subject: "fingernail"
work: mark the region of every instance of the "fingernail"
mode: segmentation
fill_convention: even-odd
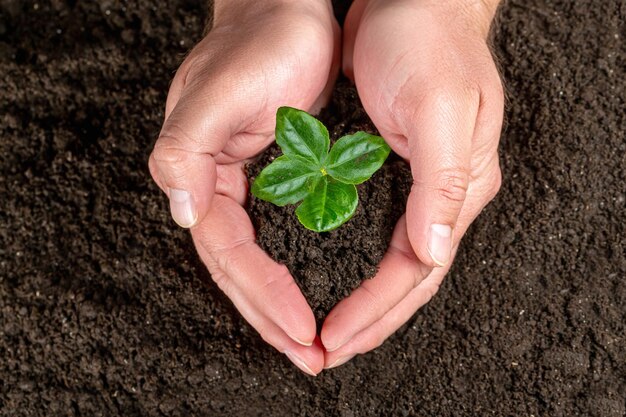
[[[324,369],[329,369],[340,366],[344,364],[350,360],[356,355],[354,354],[350,355],[343,356],[339,358],[334,362],[330,365],[325,367]]]
[[[306,343],[297,338],[293,336],[288,333],[287,332],[288,337],[289,337],[297,343],[303,346],[304,346],[308,347],[312,345],[313,342]]]
[[[191,195],[190,193],[184,190],[176,189],[171,188],[169,191],[171,215],[176,223],[181,227],[188,228],[194,225],[197,219],[197,214],[195,210]]]
[[[304,372],[312,376],[316,376],[316,374],[310,369],[306,363],[295,354],[293,352],[289,351],[284,351],[285,355],[289,358],[289,360],[293,363],[300,369]]]
[[[431,224],[428,243],[428,251],[434,263],[440,266],[445,266],[450,259],[452,247],[452,229],[450,225],[436,224]]]

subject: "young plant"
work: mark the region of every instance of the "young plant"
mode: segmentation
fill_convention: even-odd
[[[288,107],[278,108],[275,136],[283,154],[262,170],[252,185],[251,193],[258,198],[280,206],[302,202],[296,209],[296,214],[303,227],[318,232],[325,232],[335,229],[350,219],[355,213],[358,203],[358,194],[355,186],[369,179],[382,165],[391,150],[382,137],[360,132],[340,138],[331,148],[328,130],[320,121],[303,111]]]

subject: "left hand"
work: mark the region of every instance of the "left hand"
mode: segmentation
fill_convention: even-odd
[[[406,212],[397,225],[388,250],[375,277],[368,280],[332,310],[322,326],[321,341],[326,348],[325,367],[338,366],[358,354],[374,349],[403,324],[436,293],[449,268],[461,238],[471,223],[498,192],[501,180],[497,149],[502,124],[504,100],[502,84],[486,40],[498,0],[356,0],[351,9],[344,28],[344,72],[354,79],[365,109],[382,135],[396,153],[409,161],[414,182],[408,200]]]
[[[149,162],[153,178],[170,199],[171,215],[180,226],[190,228],[199,255],[208,268],[214,281],[233,302],[243,316],[267,342],[285,355],[304,372],[315,376],[324,366],[324,351],[319,343],[314,315],[286,267],[275,262],[256,244],[253,226],[244,208],[248,189],[244,168],[245,163],[257,155],[273,141],[277,107],[286,105],[313,111],[320,108],[328,97],[339,68],[341,35],[329,0],[215,0],[213,27],[203,40],[191,51],[176,74],[168,95],[165,121]]]

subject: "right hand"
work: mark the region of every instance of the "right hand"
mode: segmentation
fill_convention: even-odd
[[[164,124],[149,161],[150,172],[158,185],[169,197],[172,216],[180,226],[190,228],[198,252],[217,284],[232,301],[244,317],[268,343],[287,355],[299,368],[310,374],[318,374],[324,366],[324,352],[317,337],[314,315],[286,267],[275,262],[256,244],[254,228],[243,206],[247,197],[248,182],[243,170],[245,162],[265,149],[274,139],[275,113],[280,106],[290,106],[313,112],[319,110],[328,98],[338,72],[340,56],[340,31],[328,0],[223,0],[215,3],[214,26],[207,36],[194,48],[176,73],[167,98]]]
[[[321,331],[321,339],[328,352],[326,356],[328,367],[344,363],[356,354],[364,353],[377,347],[403,324],[436,293],[452,261],[460,240],[472,222],[495,195],[501,183],[498,153],[504,103],[502,83],[486,40],[499,0],[357,0],[353,4],[344,27],[344,71],[354,79],[364,107],[381,134],[395,152],[409,162],[413,179],[405,214],[399,221],[376,276],[365,282],[329,312]]]

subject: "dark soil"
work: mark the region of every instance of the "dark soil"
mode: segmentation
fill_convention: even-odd
[[[146,160],[159,130],[168,84],[184,53],[201,37],[208,14],[204,0],[73,1],[0,0],[0,415],[5,416],[404,416],[585,416],[620,417],[626,413],[626,247],[626,61],[626,4],[621,0],[508,0],[494,29],[495,45],[508,90],[507,126],[500,142],[504,184],[496,200],[484,210],[464,239],[453,268],[435,299],[377,350],[311,379],[262,341],[218,291],[194,251],[189,233],[176,227],[169,217],[166,200],[149,178]]]
[[[382,168],[373,175],[371,179],[357,187],[359,194],[359,205],[353,218],[338,229],[325,233],[318,233],[307,230],[299,222],[295,214],[296,205],[282,207],[251,197],[248,211],[257,231],[257,243],[277,261],[287,265],[313,310],[320,325],[332,307],[345,297],[365,279],[373,277],[389,243],[396,222],[404,212],[411,185],[411,174],[408,165],[392,153]],[[358,131],[379,134],[363,109],[355,89],[344,79],[338,82],[331,102],[318,117],[328,128],[332,143],[341,137]],[[248,167],[248,174],[251,182],[281,151],[277,145],[273,145]]]

